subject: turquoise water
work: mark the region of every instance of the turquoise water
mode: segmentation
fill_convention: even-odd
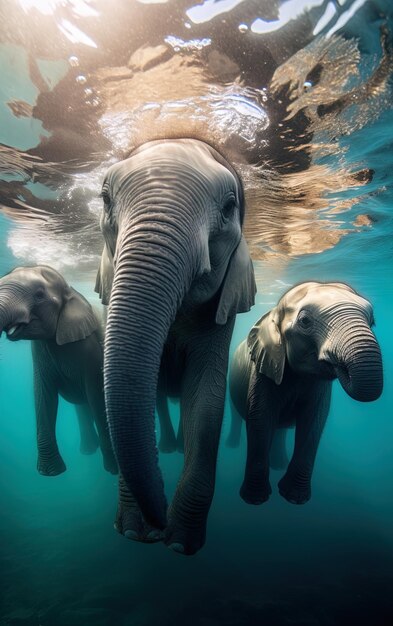
[[[335,381],[331,408],[314,469],[312,500],[304,506],[293,506],[280,497],[276,487],[281,472],[272,472],[273,493],[269,501],[258,508],[245,504],[238,495],[244,472],[245,438],[237,451],[224,447],[231,417],[226,407],[213,504],[209,515],[207,543],[197,555],[188,558],[172,553],[161,544],[145,545],[126,540],[112,529],[118,493],[116,479],[103,471],[100,455],[81,456],[74,408],[61,400],[56,434],[68,470],[55,479],[37,474],[30,343],[0,340],[0,474],[1,489],[0,546],[1,623],[52,626],[138,626],[187,624],[205,626],[345,625],[349,624],[386,625],[393,623],[392,577],[393,567],[393,434],[392,411],[393,343],[391,337],[393,282],[392,243],[393,169],[391,93],[387,90],[376,106],[348,109],[339,122],[349,131],[338,137],[336,150],[315,160],[336,172],[373,168],[373,179],[366,186],[323,192],[326,204],[316,218],[330,221],[318,234],[318,244],[274,245],[264,260],[256,261],[259,288],[256,307],[237,319],[231,350],[245,337],[254,321],[272,306],[289,285],[305,280],[346,281],[373,303],[376,322],[375,332],[382,348],[385,386],[381,399],[368,405],[352,401]],[[63,106],[53,120],[49,99],[38,109],[37,93],[51,94],[68,75],[72,55],[79,58],[77,70],[87,77],[83,90],[94,84],[89,77],[96,68],[122,66],[120,47],[110,46],[104,35],[96,47],[64,38],[56,30],[70,14],[58,12],[48,16],[36,11],[30,40],[26,34],[26,13],[19,13],[19,31],[10,10],[0,56],[3,74],[0,116],[1,144],[17,150],[1,162],[0,275],[18,265],[47,262],[61,271],[73,286],[98,305],[93,289],[101,244],[98,222],[101,165],[122,157],[119,129],[135,129],[142,119],[139,102],[118,127],[115,119],[100,133],[88,104],[74,104],[81,94],[63,91]],[[217,18],[195,23],[184,14],[185,3],[145,6],[120,4],[119,22],[131,16],[134,30],[119,29],[119,39],[135,37],[134,50],[144,43],[162,44],[164,34],[212,39],[218,50],[229,51],[217,33]],[[378,27],[385,22],[393,35],[390,2],[348,3],[354,11],[337,33],[359,39],[361,80],[365,80],[370,67],[380,56]],[[261,89],[264,85],[252,44],[272,49],[278,65],[277,39],[254,33],[254,39],[243,45],[256,63],[241,67],[242,40],[237,37],[234,57],[251,89]],[[179,115],[198,110],[202,118],[225,129],[226,100],[217,119],[208,116],[220,106],[222,82],[217,81],[217,91],[204,97],[208,111],[201,108],[198,80],[195,93],[183,95],[188,106]],[[99,13],[86,19],[71,12],[73,24],[95,41],[104,12],[102,3],[80,3]],[[182,466],[181,454],[160,455],[168,498],[172,494]],[[220,15],[235,29],[257,17],[253,3],[244,2]],[[280,63],[313,38],[305,35],[303,43],[290,46],[301,16],[282,26],[287,48]],[[16,117],[5,103],[18,99],[36,107],[31,117]],[[31,171],[29,159],[20,156],[27,150],[47,164],[61,164],[56,171]],[[250,146],[255,150],[258,127],[251,124],[249,109],[241,129]],[[315,27],[328,4],[315,2],[308,14]],[[28,69],[28,57],[40,59],[41,84]],[[103,109],[103,94],[96,86],[102,129],[111,109]],[[40,19],[48,30],[48,43],[34,39]],[[317,128],[312,140],[316,143],[330,140],[327,129]],[[79,121],[72,125],[65,112],[73,105]],[[333,213],[338,202],[355,198],[344,211]],[[332,247],[326,243],[331,232],[344,231]],[[368,224],[355,226],[357,216],[369,216]],[[166,122],[164,107],[154,124]],[[50,151],[44,137],[55,137]],[[224,88],[230,88],[232,78],[226,78]],[[308,217],[310,233],[316,221]],[[322,34],[336,23],[333,18]],[[82,121],[91,124],[85,133]],[[232,128],[240,120],[232,116]],[[117,104],[108,96],[113,111]],[[298,232],[294,221],[290,232]]]

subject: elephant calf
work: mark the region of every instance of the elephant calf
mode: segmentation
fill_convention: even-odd
[[[91,306],[84,297],[67,284],[60,274],[48,266],[17,268],[0,279],[0,336],[4,329],[11,342],[30,338],[34,368],[34,391],[37,428],[38,470],[41,474],[53,476],[65,471],[66,467],[58,449],[55,431],[59,395],[69,402],[76,405],[81,436],[81,452],[88,454],[94,452],[100,444],[105,469],[113,474],[117,473],[117,465],[111,446],[106,418],[103,388],[103,357],[102,334],[100,323]]]
[[[230,390],[233,412],[232,439],[241,417],[246,417],[247,435],[247,459],[244,481],[239,495],[248,503],[259,504],[267,500],[271,492],[269,480],[269,464],[277,467],[285,457],[285,431],[281,430],[295,425],[295,442],[294,451],[284,476],[279,482],[279,493],[291,503],[302,504],[311,498],[311,476],[320,439],[330,407],[332,381],[337,377],[346,392],[353,398],[363,402],[376,400],[382,392],[383,374],[380,348],[371,329],[374,323],[372,305],[344,283],[328,283],[306,282],[291,289],[281,298],[277,305],[254,325],[245,341],[240,344],[235,353],[230,374]],[[279,436],[271,450],[275,428]]]
[[[212,147],[198,140],[184,139],[150,141],[138,148],[126,159],[109,167],[103,182],[101,228],[105,242],[96,284],[103,303],[109,305],[105,344],[104,374],[107,414],[120,471],[120,488],[115,528],[126,537],[140,541],[164,540],[170,549],[183,554],[192,555],[204,545],[208,514],[214,493],[217,456],[224,407],[229,349],[236,314],[249,310],[253,304],[256,289],[252,262],[242,231],[245,212],[244,194],[241,179],[229,162]],[[173,498],[168,509],[158,457],[155,430],[155,406],[169,425],[167,408],[162,406],[168,397],[178,397],[184,437],[184,467]],[[175,443],[174,432],[161,442],[161,448],[172,449]]]

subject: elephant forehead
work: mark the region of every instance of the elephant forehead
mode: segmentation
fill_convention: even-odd
[[[366,313],[372,313],[372,306],[370,302],[353,291],[350,287],[343,283],[306,283],[296,287],[286,294],[284,305],[289,309],[298,310],[306,306],[313,306],[320,310],[324,310],[331,307],[346,306],[355,307]]]
[[[127,161],[143,162],[145,163],[152,159],[163,160],[180,164],[185,163],[198,169],[208,168],[209,170],[215,163],[219,164],[214,158],[207,145],[200,141],[183,139],[183,140],[154,141],[146,144],[140,149],[135,152]]]
[[[215,160],[208,148],[200,142],[191,143],[181,142],[171,142],[165,143],[153,142],[139,152],[124,160],[112,166],[108,171],[106,181],[111,185],[114,195],[128,182],[132,184],[133,180],[140,179],[160,183],[167,175],[171,177],[174,186],[182,181],[181,176],[186,175],[192,177],[196,184],[203,182],[225,187],[236,185],[235,177],[224,165]],[[179,175],[179,180],[172,177]]]
[[[40,278],[42,278],[37,268],[33,267],[22,267],[20,268],[16,268],[8,274],[4,276],[0,280],[0,284],[4,284],[12,282],[25,283],[29,284],[35,282]]]
[[[0,285],[13,283],[26,286],[33,289],[46,284],[55,285],[66,285],[66,284],[63,278],[57,271],[50,267],[43,265],[44,266],[22,267],[18,267],[11,271],[11,272],[0,279]]]

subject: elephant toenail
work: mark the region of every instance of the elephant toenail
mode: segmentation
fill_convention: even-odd
[[[184,547],[182,544],[174,542],[169,545],[168,548],[176,552],[184,554]]]
[[[149,541],[158,541],[162,539],[162,532],[158,530],[152,530],[147,534],[146,539]]]
[[[136,531],[129,529],[123,532],[124,536],[128,539],[136,541],[139,539],[138,533]]]

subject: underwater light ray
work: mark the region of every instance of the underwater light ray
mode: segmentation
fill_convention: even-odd
[[[68,20],[63,19],[59,25],[60,31],[73,43],[81,43],[94,48],[97,48],[97,44],[93,40],[74,25]]]
[[[206,0],[201,4],[195,5],[186,11],[187,17],[195,24],[200,24],[211,20],[221,14],[228,12],[246,0]]]
[[[73,13],[81,17],[85,17],[98,16],[99,14],[90,4],[89,0],[19,0],[19,4],[26,13],[31,9],[35,9],[43,15],[53,15],[58,7],[65,5],[72,10]]]
[[[275,31],[281,28],[291,21],[296,19],[303,14],[315,7],[321,6],[326,0],[288,0],[280,6],[278,20],[263,20],[262,18],[258,18],[251,24],[251,31],[257,34],[264,34]]]
[[[329,2],[325,10],[325,12],[321,17],[317,23],[313,31],[313,35],[316,36],[333,20],[336,15],[336,8],[333,2]]]
[[[341,14],[336,23],[326,34],[327,38],[331,37],[339,29],[344,27],[351,18],[368,0],[355,0],[354,4]]]

